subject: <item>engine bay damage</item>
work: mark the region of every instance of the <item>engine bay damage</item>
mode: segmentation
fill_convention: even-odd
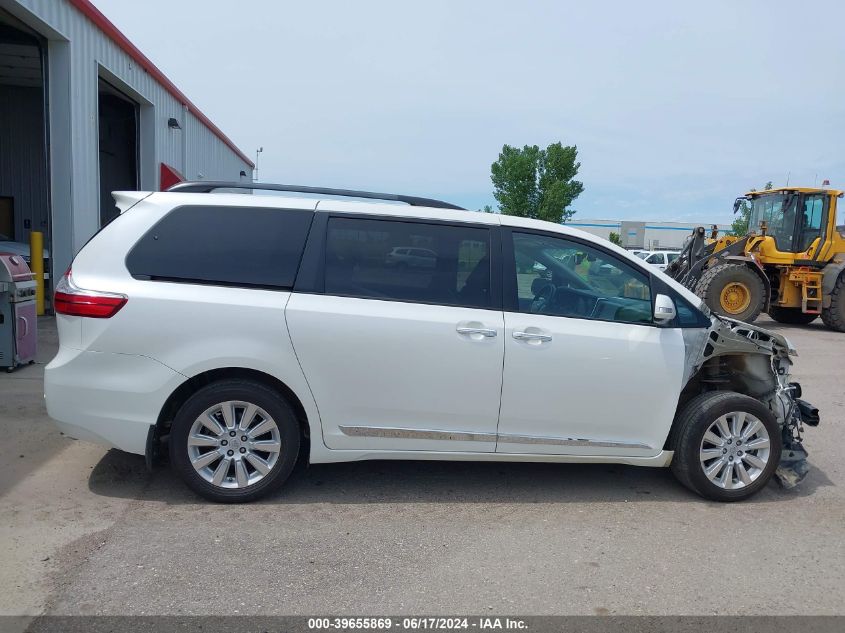
[[[774,332],[725,317],[710,315],[712,326],[706,330],[683,330],[686,350],[684,382],[685,386],[681,398],[682,402],[704,392],[721,390],[738,392],[754,398],[765,404],[776,417],[781,430],[783,444],[782,453],[775,477],[784,488],[792,488],[804,479],[808,471],[807,453],[802,444],[804,425],[817,426],[819,422],[819,411],[801,398],[801,386],[790,379],[791,357],[798,354],[786,338]]]

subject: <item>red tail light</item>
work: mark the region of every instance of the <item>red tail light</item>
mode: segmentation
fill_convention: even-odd
[[[57,314],[95,318],[109,318],[115,315],[128,301],[127,296],[117,293],[109,293],[82,289],[76,286],[73,282],[70,268],[57,285],[54,297],[54,309]]]

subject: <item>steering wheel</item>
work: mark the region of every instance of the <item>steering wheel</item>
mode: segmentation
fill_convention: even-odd
[[[554,302],[557,291],[556,287],[551,281],[540,288],[531,303],[529,311],[536,314],[548,312]]]

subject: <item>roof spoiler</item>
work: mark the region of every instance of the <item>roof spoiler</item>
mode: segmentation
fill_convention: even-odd
[[[153,192],[133,191],[115,191],[112,194],[116,206],[119,210],[121,214],[125,212],[147,197],[151,195]]]
[[[226,189],[260,190],[323,195],[332,196],[371,199],[400,202],[413,206],[420,206],[449,209],[464,210],[464,208],[441,200],[397,194],[306,186],[265,183],[252,183],[217,181],[187,181],[178,183],[169,188],[167,192],[194,193],[212,193],[217,190]]]

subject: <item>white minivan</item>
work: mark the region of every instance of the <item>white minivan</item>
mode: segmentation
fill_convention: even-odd
[[[789,378],[793,349],[781,335],[710,314],[696,295],[633,255],[601,239],[561,225],[501,215],[469,212],[440,201],[399,195],[282,185],[202,182],[178,184],[166,193],[118,192],[114,196],[121,213],[80,251],[54,293],[61,347],[44,372],[47,410],[65,434],[153,458],[167,445],[172,466],[195,492],[218,502],[250,501],[282,486],[298,460],[320,463],[373,459],[578,462],[670,466],[683,484],[705,497],[727,501],[743,499],[763,488],[777,470],[784,482],[795,483],[806,470],[798,426],[818,423],[818,412],[800,398],[800,387]],[[302,192],[302,197],[242,195],[232,189]]]

